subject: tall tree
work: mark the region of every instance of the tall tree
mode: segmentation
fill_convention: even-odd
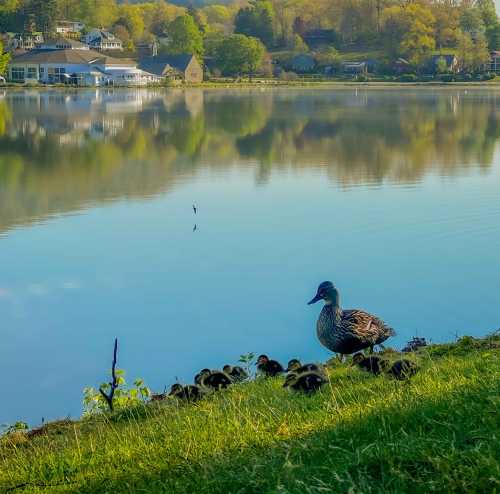
[[[235,33],[259,38],[267,47],[272,47],[274,40],[274,24],[275,14],[272,4],[267,0],[253,0],[250,6],[245,8],[240,9],[235,19]]]
[[[192,16],[187,14],[178,17],[170,24],[169,33],[171,40],[169,47],[169,51],[174,54],[179,53],[187,53],[194,54],[199,57],[203,57],[203,38]]]
[[[25,4],[23,9],[25,18],[25,23],[28,29],[32,28],[32,24],[33,22],[37,30],[47,34],[53,34],[55,30],[56,16],[58,9],[57,0],[28,0]]]
[[[240,34],[234,34],[224,38],[216,51],[216,61],[223,74],[228,75],[234,75],[253,74],[258,70],[262,63],[266,51],[264,46],[260,40]]]
[[[4,53],[3,50],[3,45],[0,39],[0,74],[4,74],[5,73],[10,59],[10,55],[8,53]]]
[[[427,7],[416,3],[409,5],[406,9],[406,14],[409,18],[408,29],[405,33],[401,42],[400,48],[402,53],[406,56],[411,64],[417,67],[421,66],[425,60],[435,48],[435,40],[433,35],[435,18]]]

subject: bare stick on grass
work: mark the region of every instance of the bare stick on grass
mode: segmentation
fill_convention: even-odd
[[[113,398],[116,390],[118,386],[118,380],[116,374],[116,366],[117,356],[118,340],[119,339],[115,338],[114,347],[112,367],[112,382],[109,383],[110,387],[109,394],[107,393],[100,386],[99,390],[101,394],[105,400],[111,412],[114,410],[113,403]]]

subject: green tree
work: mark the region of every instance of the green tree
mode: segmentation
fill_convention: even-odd
[[[400,47],[402,54],[406,56],[409,62],[416,67],[419,67],[431,53],[435,49],[434,28],[435,19],[430,10],[423,5],[415,4],[411,4],[406,9],[406,14],[409,18],[408,29],[403,36]]]
[[[51,35],[55,30],[56,17],[58,9],[57,0],[29,0],[25,5],[23,10],[26,17],[26,23],[34,22],[37,30]]]
[[[141,11],[139,7],[135,5],[124,5],[120,7],[118,12],[119,16],[114,25],[121,25],[125,27],[133,41],[139,40],[143,35],[145,28],[144,20],[141,14]]]
[[[476,72],[484,70],[486,64],[490,61],[490,56],[488,48],[488,43],[485,36],[479,36],[473,41],[472,60],[472,70],[476,71]]]
[[[216,51],[216,62],[223,74],[233,76],[247,74],[252,75],[260,68],[266,52],[265,48],[261,41],[254,37],[250,37],[240,34],[234,34],[224,38]]]
[[[204,52],[203,41],[202,35],[194,20],[189,14],[177,17],[170,25],[169,32],[171,38],[171,42],[169,46],[169,51],[174,54],[181,53],[187,53],[194,54],[198,57],[202,57]]]
[[[435,48],[434,27],[435,19],[431,11],[427,6],[421,4],[413,3],[406,6],[395,6],[385,9],[383,13],[383,29],[382,33],[385,40],[386,50],[389,56],[393,57],[398,56],[403,56],[408,59],[410,63],[416,67],[420,66]]]
[[[491,25],[486,28],[486,33],[485,33],[488,44],[489,50],[496,50],[500,49],[500,22],[497,21],[496,23]]]
[[[10,55],[8,53],[4,53],[3,50],[3,45],[0,39],[0,74],[5,74],[10,59]]]
[[[463,32],[467,33],[474,39],[478,35],[485,33],[485,25],[483,19],[482,14],[480,9],[475,7],[464,9],[460,17],[460,26]]]
[[[191,16],[195,22],[196,25],[201,33],[204,34],[207,30],[208,27],[207,22],[206,16],[198,9],[191,5],[187,10],[187,14]]]
[[[439,74],[444,74],[448,72],[448,66],[445,58],[443,57],[441,57],[437,60],[436,65],[436,73]]]
[[[275,15],[272,3],[266,0],[253,0],[250,6],[245,8],[240,9],[235,19],[235,33],[258,38],[268,47],[272,46],[274,42],[274,23]]]
[[[472,70],[473,60],[473,42],[470,34],[460,31],[457,37],[457,57],[459,61],[460,66],[463,71],[468,71]]]
[[[292,45],[291,47],[295,53],[305,53],[309,51],[309,48],[302,38],[299,34],[295,34],[293,37],[292,41]]]

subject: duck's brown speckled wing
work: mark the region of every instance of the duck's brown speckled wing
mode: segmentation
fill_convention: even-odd
[[[381,343],[391,336],[395,335],[395,331],[381,320],[377,317],[364,311],[355,309],[353,310],[344,310],[342,314],[341,325],[343,329],[362,340],[369,341],[373,344],[379,344]]]

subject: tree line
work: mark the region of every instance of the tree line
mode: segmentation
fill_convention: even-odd
[[[356,50],[377,51],[382,59],[388,62],[404,57],[415,71],[434,53],[452,50],[457,55],[464,71],[477,71],[489,58],[488,51],[500,49],[500,24],[493,0],[323,0],[236,0],[227,4],[212,4],[199,7],[183,7],[160,0],[137,3],[119,3],[115,0],[3,0],[0,4],[0,31],[53,33],[57,20],[78,20],[85,23],[87,29],[98,27],[106,28],[120,38],[127,50],[134,51],[139,44],[158,41],[160,53],[188,52],[211,59],[223,74],[251,73],[264,68],[269,71],[267,51],[292,54],[313,51],[320,64],[334,64],[343,52]],[[321,46],[311,45],[309,33],[320,32],[324,38]]]

